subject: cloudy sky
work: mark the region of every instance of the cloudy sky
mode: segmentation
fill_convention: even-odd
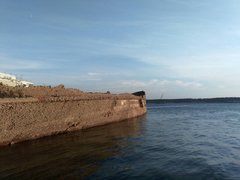
[[[62,83],[69,87],[75,87],[87,91],[98,91],[105,92],[109,90],[114,93],[129,92],[140,90],[146,90],[148,98],[170,98],[240,96],[240,0],[234,0],[96,0],[41,0],[37,1],[31,0],[0,0],[0,71],[14,74],[21,78],[32,81],[36,84],[55,85]]]

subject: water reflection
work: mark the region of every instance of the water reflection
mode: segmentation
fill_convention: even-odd
[[[61,179],[72,178],[77,178],[77,179],[86,177],[94,173],[101,165],[103,161],[117,155],[124,147],[124,139],[138,137],[144,129],[145,117],[138,118],[98,127],[72,133],[65,134],[57,136],[45,138],[39,140],[17,144],[11,147],[5,147],[0,149],[0,179],[4,178],[29,179],[35,179],[56,178]]]

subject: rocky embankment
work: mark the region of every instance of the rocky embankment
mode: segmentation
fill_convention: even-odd
[[[85,93],[77,89],[65,88],[62,84],[56,87],[40,86],[34,86],[26,88],[22,87],[7,87],[0,84],[0,145],[6,145],[27,140],[34,139],[42,137],[81,129],[123,120],[140,116],[146,113],[146,100],[144,92],[134,94],[120,94],[116,95],[108,93]]]

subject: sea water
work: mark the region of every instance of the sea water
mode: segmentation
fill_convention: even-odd
[[[142,117],[85,130],[18,144],[8,147],[0,148],[0,179],[100,179],[240,179],[240,104],[235,103],[231,104],[229,103],[209,104],[205,103],[199,104],[190,103],[186,104],[159,104],[149,103],[147,106],[148,110],[147,114]]]

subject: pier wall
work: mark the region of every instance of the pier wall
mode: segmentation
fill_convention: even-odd
[[[57,134],[66,132],[73,131],[96,126],[119,121],[140,116],[146,113],[146,100],[145,96],[136,96],[129,98],[117,98],[113,97],[103,98],[96,98],[86,99],[74,97],[55,98],[45,99],[27,98],[11,100],[5,99],[0,100],[0,145],[10,145],[19,142]]]

